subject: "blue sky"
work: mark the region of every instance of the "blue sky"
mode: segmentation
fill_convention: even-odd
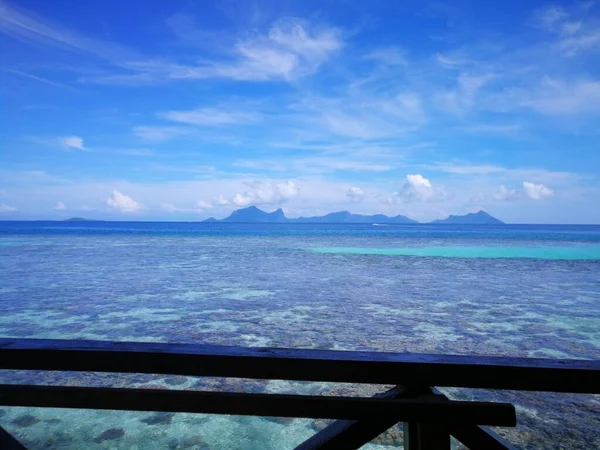
[[[600,223],[600,2],[480,1],[431,2],[347,1],[253,2],[249,1],[140,1],[0,0],[0,219],[57,219],[75,216],[121,220],[199,220],[210,216],[221,217],[241,206],[256,205],[268,211],[280,207],[291,217],[346,209],[358,213],[404,214],[421,221],[483,209],[506,221],[526,223]]]

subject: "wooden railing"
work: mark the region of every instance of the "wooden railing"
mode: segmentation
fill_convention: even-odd
[[[505,403],[453,401],[437,391],[433,386],[583,393],[600,393],[600,361],[387,353],[265,348],[245,348],[207,345],[61,340],[0,339],[0,369],[132,373],[376,384],[397,386],[386,392],[369,398],[143,389],[22,385],[0,385],[0,406],[16,406],[174,412],[338,419],[296,449],[357,449],[397,423],[404,422],[405,450],[450,449],[450,435],[472,449],[510,449],[512,445],[484,426],[516,426],[515,406]],[[1,449],[24,448],[0,427]]]

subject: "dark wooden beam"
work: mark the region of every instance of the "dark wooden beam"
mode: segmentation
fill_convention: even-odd
[[[515,408],[511,405],[504,403],[472,402],[446,402],[375,398],[339,397],[292,395],[234,393],[191,391],[47,386],[0,385],[0,406],[50,407],[117,410],[158,411],[284,417],[349,419],[354,420],[376,420],[413,421],[436,424],[452,424],[456,425],[477,424],[504,426],[516,426]]]
[[[404,450],[450,450],[451,443],[450,438],[450,429],[447,424],[439,425],[414,421],[403,423],[404,439]],[[423,386],[414,386],[409,393],[416,400],[423,400],[443,402],[451,402],[448,398],[439,391],[434,391],[431,387]]]
[[[430,424],[419,422],[404,422],[404,450],[450,450],[451,446],[449,427],[442,425]]]
[[[182,375],[363,383],[444,386],[497,389],[583,393],[600,393],[600,360],[562,360],[523,358],[364,352],[317,350],[232,347],[208,345],[23,339],[0,339],[0,369],[20,369],[143,373]]]
[[[380,420],[338,420],[332,423],[295,448],[294,450],[353,450],[358,449],[372,440],[379,435],[398,423],[394,418],[387,419],[383,418]],[[398,386],[381,394],[377,394],[372,398],[402,398],[409,390],[402,386]]]
[[[405,436],[405,450],[437,447],[447,449],[450,445],[450,434],[472,450],[517,450],[510,443],[486,427],[474,425],[447,427],[435,425],[413,423],[403,423]],[[293,450],[354,450],[360,448],[397,423],[392,420],[383,420],[378,421],[362,420],[337,420],[298,446]],[[425,398],[436,399],[440,401],[451,401],[437,389],[422,386],[409,388],[398,386],[388,391],[375,395],[376,398],[405,398],[420,399]]]
[[[0,427],[0,450],[26,450],[26,448],[15,438],[9,433],[4,428]]]
[[[505,439],[493,431],[486,427],[482,426],[455,426],[451,428],[450,434],[471,450],[516,450],[518,449]]]
[[[516,450],[516,448],[506,440],[493,431],[486,427],[475,425],[468,425],[466,426],[456,426],[450,427],[450,434],[471,450]],[[449,401],[451,400],[436,388],[429,388],[433,397],[441,401],[444,400]]]

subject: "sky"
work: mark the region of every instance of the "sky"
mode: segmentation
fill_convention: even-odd
[[[281,207],[290,218],[344,210],[365,214],[403,214],[421,222],[482,209],[509,223],[600,223],[600,2],[486,1],[257,1],[159,1],[0,0],[0,220],[87,218],[115,220],[196,220],[226,216],[235,209],[255,205],[269,212]]]

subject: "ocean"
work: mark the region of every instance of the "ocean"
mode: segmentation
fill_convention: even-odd
[[[488,226],[430,225],[258,224],[111,222],[0,222],[0,337],[76,339],[224,344],[230,345],[560,358],[600,359],[600,226],[518,225]],[[282,449],[294,447],[324,426],[324,421],[266,418],[0,407],[0,423],[31,449]],[[518,428],[497,430],[519,448],[536,449],[556,448],[558,441],[566,449],[600,448],[600,397],[591,395],[503,392],[462,389],[443,389],[451,398],[508,401],[517,405]],[[287,393],[372,395],[378,387],[311,383],[118,374],[0,371],[0,382],[75,385],[149,387],[172,389],[221,389]],[[365,449],[401,448],[401,430],[392,429]]]

